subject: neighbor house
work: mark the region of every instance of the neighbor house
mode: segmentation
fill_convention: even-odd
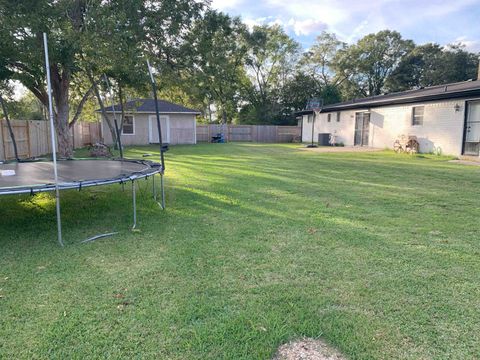
[[[318,113],[311,110],[305,110],[297,113],[302,117],[302,141],[307,142],[312,141],[312,129],[315,143],[321,134],[335,134],[337,143],[342,143],[347,146],[368,146],[378,148],[392,148],[395,140],[402,136],[416,136],[420,146],[420,152],[435,152],[440,151],[444,154],[479,156],[480,146],[480,81],[476,80],[449,84],[364,98],[325,106]]]
[[[152,143],[159,143],[158,130],[156,116],[155,101],[152,99],[138,99],[125,102],[125,115],[121,132],[121,137],[122,145],[146,145]],[[157,101],[160,116],[162,135],[162,142],[170,144],[196,144],[196,118],[201,112],[186,107],[163,100]],[[114,115],[112,110],[115,110],[117,120],[120,124],[121,114],[121,105],[117,105],[106,107],[106,112],[113,125]],[[106,144],[112,144],[112,140],[111,133],[108,126],[102,118],[101,123],[101,128],[103,140]],[[100,109],[96,111],[100,114]]]

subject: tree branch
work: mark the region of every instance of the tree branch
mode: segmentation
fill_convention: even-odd
[[[89,89],[87,91],[83,96],[77,107],[75,114],[69,124],[69,128],[71,128],[78,120],[82,112],[84,106],[86,102],[90,96],[93,90],[93,85],[91,85]]]

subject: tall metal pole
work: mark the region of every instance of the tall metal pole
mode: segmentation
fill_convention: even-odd
[[[59,244],[63,247],[64,245],[62,237],[61,216],[60,201],[60,197],[58,183],[58,174],[56,152],[57,150],[55,138],[55,133],[54,120],[51,88],[50,69],[48,51],[47,34],[43,33],[44,46],[45,56],[45,64],[47,79],[48,98],[49,104],[49,109],[50,129],[52,152],[54,168],[55,191],[56,197],[56,208],[57,222],[58,240]]]
[[[313,148],[314,145],[314,128],[316,117],[316,113],[314,109],[313,113],[312,126],[311,133],[312,131],[311,144]]]
[[[152,90],[154,98],[156,114],[156,119],[158,131],[160,150],[161,163],[162,167],[162,173],[165,169],[164,158],[163,149],[162,134],[161,129],[160,116],[158,106],[157,93],[157,89],[156,84],[151,68],[148,58],[147,60],[147,65],[151,81],[152,86]]]
[[[111,105],[114,118],[114,123],[117,136],[117,141],[120,153],[120,158],[123,159],[123,150],[121,140],[121,136],[116,116],[116,113],[114,105],[114,99],[112,90],[108,79],[105,73],[104,75],[104,79],[109,90],[110,95],[111,99]]]

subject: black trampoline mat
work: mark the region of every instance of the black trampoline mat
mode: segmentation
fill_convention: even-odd
[[[158,164],[136,161],[106,160],[62,160],[57,162],[59,187],[69,188],[98,185],[125,181],[131,178],[145,177],[159,172],[160,167],[152,167],[151,164],[158,165]],[[0,172],[0,193],[8,192],[9,189],[16,190],[24,188],[39,191],[49,191],[55,182],[54,177],[54,169],[52,161],[40,161],[36,162],[31,162],[9,163],[0,165],[0,171],[7,170],[14,170],[16,175],[8,176],[2,176]]]

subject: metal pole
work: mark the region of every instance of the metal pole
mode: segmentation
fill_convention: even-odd
[[[106,75],[105,73],[104,75],[104,79],[109,90],[110,95],[111,99],[111,105],[114,118],[114,123],[117,136],[117,144],[119,148],[120,154],[120,158],[123,159],[123,150],[121,140],[121,136],[117,120],[116,115],[113,98],[113,93],[110,84]]]
[[[61,216],[59,187],[58,186],[58,174],[56,152],[57,151],[55,137],[54,120],[52,99],[51,90],[50,68],[49,61],[48,51],[47,34],[43,33],[44,46],[45,56],[45,64],[47,79],[48,98],[49,104],[49,112],[51,135],[52,154],[53,158],[54,170],[55,187],[56,201],[57,229],[58,235],[58,241],[63,248],[64,244],[62,238]]]
[[[136,228],[137,223],[137,219],[136,202],[136,195],[135,182],[136,181],[132,180],[132,189],[133,207],[133,218],[134,224],[133,222],[132,230]]]
[[[153,75],[150,64],[148,58],[147,61],[147,65],[151,81],[152,86],[152,90],[154,98],[156,114],[156,118],[159,140],[160,150],[160,154],[162,169],[162,173],[165,169],[164,158],[163,149],[162,134],[160,118],[158,106],[157,93],[156,83],[154,78]]]
[[[153,190],[152,188],[153,193],[153,197],[156,202],[157,200],[157,193],[155,183],[155,173],[152,177],[152,184]]]
[[[165,197],[164,182],[163,173],[160,174],[161,178],[161,185],[162,201],[162,209],[165,209]]]
[[[312,128],[312,133],[311,144],[313,148],[314,145],[314,126],[316,118],[316,113],[317,112],[313,111]]]

